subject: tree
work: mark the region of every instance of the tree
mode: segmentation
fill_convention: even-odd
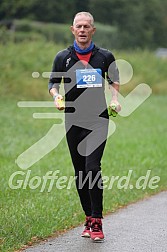
[[[83,1],[79,0],[61,0],[61,2],[57,0],[1,0],[0,11],[0,20],[7,19],[28,19],[46,22],[67,23],[71,23],[75,14],[80,11],[89,11],[95,16],[95,22],[99,22],[103,24],[110,25],[115,28],[114,37],[118,42],[114,44],[118,48],[123,48],[148,47],[153,48],[159,46],[166,46],[167,42],[167,20],[166,15],[167,5],[167,1],[161,0],[110,0],[87,0]]]

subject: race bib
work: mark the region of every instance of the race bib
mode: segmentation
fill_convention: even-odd
[[[102,73],[101,69],[77,69],[76,72],[76,78],[77,84],[77,88],[81,88],[98,87],[102,87]]]

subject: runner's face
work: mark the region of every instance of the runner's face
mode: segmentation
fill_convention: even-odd
[[[75,18],[75,22],[73,26],[71,26],[71,30],[74,36],[77,43],[80,44],[85,45],[90,43],[92,39],[92,35],[94,34],[96,29],[91,24],[91,20],[88,16],[82,15],[80,15]]]

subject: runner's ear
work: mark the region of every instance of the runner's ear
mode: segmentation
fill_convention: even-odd
[[[96,27],[93,27],[93,31],[92,33],[93,35],[96,31]]]
[[[70,28],[70,29],[73,34],[74,34],[74,29],[72,25]]]

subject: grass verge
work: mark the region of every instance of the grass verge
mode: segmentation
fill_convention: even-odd
[[[30,175],[26,183],[27,170],[22,170],[16,165],[15,161],[18,155],[46,134],[53,124],[53,119],[43,120],[36,120],[32,118],[32,112],[54,112],[54,108],[39,109],[21,108],[17,108],[17,100],[3,99],[0,101],[1,111],[1,149],[0,168],[1,166],[0,180],[1,188],[0,192],[1,204],[0,208],[1,212],[0,216],[1,230],[0,239],[2,252],[13,251],[30,242],[37,239],[41,239],[60,231],[65,230],[82,222],[84,218],[76,191],[74,182],[71,189],[60,189],[56,188],[56,180],[51,191],[48,193],[49,181],[44,191],[40,193],[42,182],[36,189],[32,189],[32,185],[38,182],[30,180],[36,176],[42,179],[48,171],[54,171],[59,170],[58,176],[67,176],[69,177],[74,175],[71,161],[65,139],[63,139],[59,146],[31,167],[29,169]],[[112,188],[107,187],[104,191],[104,214],[115,211],[119,208],[144,197],[158,192],[167,189],[166,182],[167,178],[166,155],[167,151],[166,118],[166,96],[157,96],[153,95],[130,116],[125,118],[117,116],[114,120],[117,128],[115,132],[108,140],[102,162],[103,172],[103,176],[127,176],[129,171],[132,170],[130,184],[134,186],[134,189],[126,188],[118,189],[118,179],[114,182]],[[160,176],[160,181],[155,185],[159,185],[154,189],[150,189],[147,182],[146,189],[136,189],[136,182],[138,178],[147,174],[150,169],[149,181],[154,176]],[[14,190],[9,187],[9,180],[12,174],[19,171],[23,174],[18,174],[13,181],[14,186],[20,185],[20,188]]]

